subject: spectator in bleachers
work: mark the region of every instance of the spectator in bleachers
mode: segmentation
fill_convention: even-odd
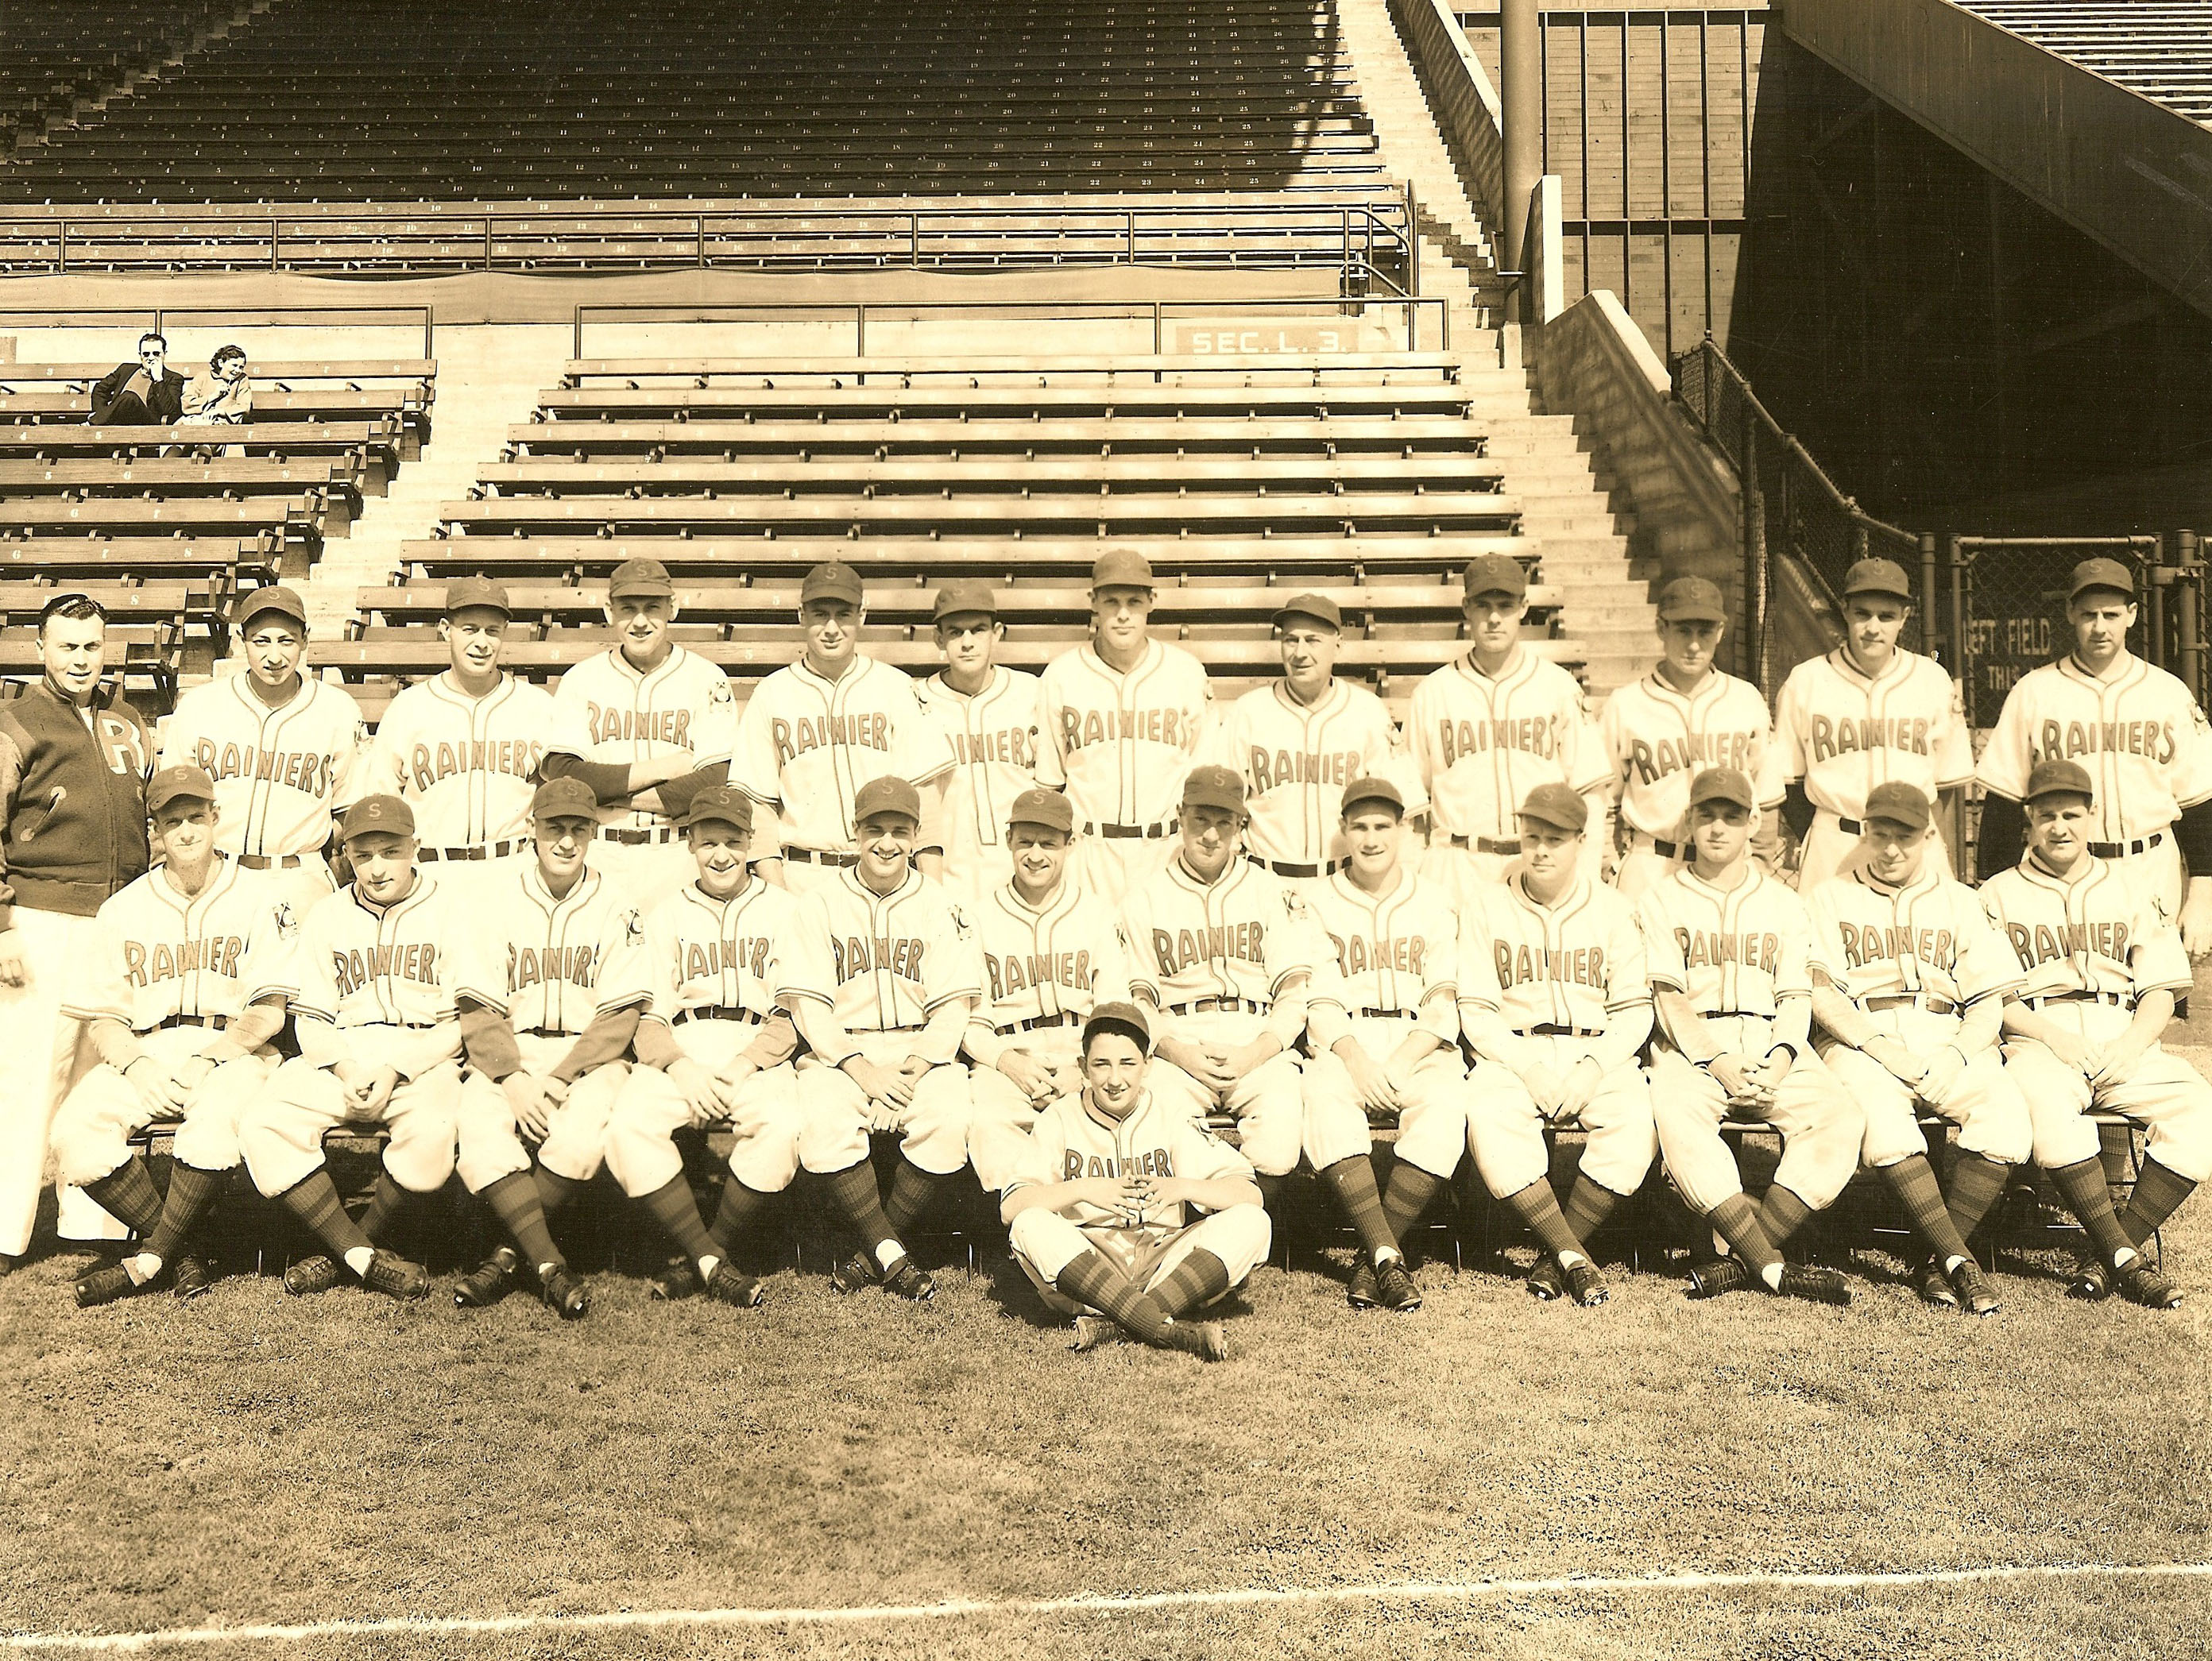
[[[167,342],[160,333],[149,331],[139,337],[137,363],[120,365],[95,384],[89,400],[91,425],[157,425],[175,423],[184,413],[185,377],[167,367]]]
[[[227,344],[213,354],[207,373],[195,375],[184,389],[179,425],[238,424],[250,418],[252,404],[252,390],[246,352],[237,344]]]

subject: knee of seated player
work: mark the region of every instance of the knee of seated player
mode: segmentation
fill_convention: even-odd
[[[1972,1087],[1969,1098],[1946,1111],[1959,1126],[1959,1149],[2001,1164],[2017,1165],[2026,1162],[2033,1154],[2033,1118],[2027,1105],[1992,1053],[1978,1057],[1970,1064],[1961,1082]]]
[[[214,1104],[190,1113],[176,1131],[172,1153],[178,1161],[198,1170],[211,1172],[227,1171],[239,1166],[241,1157],[237,1115],[234,1104]]]
[[[1243,1203],[1207,1215],[1187,1231],[1150,1278],[1147,1290],[1165,1280],[1193,1251],[1204,1250],[1218,1258],[1227,1270],[1231,1290],[1244,1283],[1253,1270],[1266,1260],[1272,1247],[1273,1222],[1264,1206]]]
[[[1533,1115],[1509,1114],[1492,1118],[1478,1113],[1471,1123],[1469,1151],[1487,1192],[1500,1199],[1518,1192],[1549,1174],[1549,1148],[1541,1128]]]
[[[1237,1122],[1240,1150],[1258,1174],[1273,1178],[1287,1175],[1296,1168],[1304,1146],[1304,1115],[1302,1103],[1279,1098],[1262,1100],[1246,1111]]]
[[[1054,1282],[1067,1265],[1091,1248],[1079,1227],[1069,1218],[1044,1206],[1035,1206],[1017,1214],[1009,1226],[1010,1244],[1048,1283]]]
[[[1346,1097],[1317,1100],[1309,1094],[1302,1103],[1302,1140],[1308,1161],[1318,1172],[1351,1158],[1368,1156],[1374,1143],[1365,1113]]]
[[[799,1144],[794,1126],[781,1133],[770,1130],[739,1137],[733,1144],[726,1165],[732,1175],[745,1187],[757,1193],[781,1193],[793,1184],[801,1164]]]
[[[1219,1095],[1174,1063],[1156,1058],[1152,1064],[1146,1077],[1146,1088],[1154,1098],[1195,1115],[1206,1115],[1223,1110]]]
[[[1926,1137],[1919,1126],[1916,1099],[1900,1082],[1885,1074],[1886,1083],[1848,1075],[1838,1070],[1850,1089],[1863,1121],[1859,1160],[1868,1169],[1883,1169],[1927,1151]]]
[[[2185,1088],[2181,1106],[2150,1121],[2146,1146],[2147,1155],[2185,1179],[2199,1184],[2212,1179],[2212,1091],[2197,1080],[2196,1088]]]

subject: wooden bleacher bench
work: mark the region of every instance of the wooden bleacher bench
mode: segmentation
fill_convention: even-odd
[[[227,591],[209,580],[105,581],[58,585],[49,581],[0,579],[0,626],[34,625],[46,605],[60,591],[82,593],[95,600],[107,613],[112,625],[134,621],[198,621],[215,627],[222,623],[228,596]]]
[[[184,536],[150,537],[47,536],[12,540],[0,536],[0,574],[63,581],[204,578],[222,592],[234,593],[240,587],[275,580],[282,567],[284,545],[281,530],[246,536]]]
[[[1431,385],[1328,386],[1187,385],[1136,381],[1109,385],[1074,385],[894,387],[880,384],[824,391],[802,387],[581,388],[550,390],[539,395],[538,413],[544,421],[711,416],[746,421],[899,420],[910,414],[927,419],[987,413],[997,418],[1060,421],[1073,419],[1291,418],[1329,419],[1468,418],[1474,409],[1465,385]]]
[[[351,463],[362,490],[383,494],[398,468],[404,439],[402,421],[395,412],[368,421],[346,422],[248,421],[216,427],[168,425],[104,427],[55,422],[0,427],[0,462],[35,459],[51,462],[152,458],[164,449],[179,449],[188,453],[217,446],[228,452],[280,460],[324,456]]]
[[[251,377],[257,397],[264,387],[274,391],[289,391],[334,383],[342,389],[358,391],[373,383],[396,382],[411,391],[426,405],[434,399],[435,360],[366,360],[337,361],[251,361]],[[116,367],[115,363],[0,363],[0,391],[18,391],[66,384],[85,391]]]
[[[1464,361],[1456,353],[1407,353],[1238,355],[1112,354],[994,356],[984,355],[951,358],[888,357],[803,359],[696,357],[573,360],[564,368],[561,386],[567,390],[607,383],[634,390],[654,382],[704,390],[723,379],[752,385],[812,380],[853,387],[883,381],[902,388],[947,381],[974,387],[1026,380],[1028,384],[1144,384],[1167,374],[1196,378],[1293,379],[1314,385],[1326,385],[1328,377],[1349,376],[1361,385],[1455,384],[1462,379]]]
[[[398,388],[325,389],[289,392],[256,389],[253,415],[256,426],[297,422],[362,422],[394,415],[402,424],[403,459],[415,459],[431,433],[428,407],[411,401],[409,394]],[[0,425],[13,426],[72,422],[89,427],[89,395],[81,391],[40,390],[0,394]],[[190,429],[204,434],[220,429]]]
[[[727,459],[748,454],[855,455],[885,459],[927,454],[1024,455],[1234,454],[1249,455],[1369,453],[1485,455],[1488,439],[1474,422],[1457,417],[1359,424],[1237,418],[1153,422],[1111,420],[1056,421],[1049,427],[1031,421],[845,421],[822,425],[712,420],[593,423],[569,421],[510,427],[507,458],[564,453],[580,462],[623,453],[682,455],[723,453]]]
[[[349,458],[319,458],[295,463],[264,457],[220,458],[204,461],[188,457],[123,460],[0,460],[0,500],[9,511],[27,500],[56,497],[82,500],[124,495],[159,501],[216,497],[228,500],[265,495],[320,498],[325,534],[343,534],[360,509],[363,495],[357,469]]]
[[[260,538],[270,535],[308,561],[320,552],[329,505],[321,490],[284,496],[264,496],[234,503],[210,498],[149,502],[134,499],[96,498],[83,501],[19,500],[7,504],[0,526],[25,537],[50,538],[70,536],[157,538],[174,534]]]

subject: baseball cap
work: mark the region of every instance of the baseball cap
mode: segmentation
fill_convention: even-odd
[[[340,830],[341,843],[367,834],[385,833],[411,837],[416,829],[414,816],[407,803],[394,794],[375,794],[362,798],[346,812]]]
[[[802,606],[819,599],[840,599],[856,606],[864,603],[864,588],[861,578],[852,567],[840,561],[829,561],[816,566],[807,572],[801,585],[800,603]]]
[[[2031,772],[2023,801],[2032,802],[2047,795],[2062,794],[2077,795],[2094,802],[2095,791],[2089,773],[2076,762],[2062,759],[2050,759],[2038,764]]]
[[[193,765],[175,765],[158,770],[148,783],[145,804],[150,815],[173,801],[184,798],[214,802],[216,792],[214,779],[206,770]]]
[[[1485,555],[1470,561],[1463,574],[1463,594],[1468,600],[1487,592],[1502,592],[1516,598],[1525,596],[1528,585],[1526,572],[1518,560],[1503,555]]]
[[[1115,586],[1151,588],[1154,585],[1153,572],[1150,561],[1142,553],[1133,548],[1121,547],[1109,549],[1094,562],[1091,585],[1094,590]]]
[[[1911,601],[1914,595],[1909,577],[1902,566],[1888,559],[1869,558],[1855,562],[1847,571],[1842,593],[1844,598],[1862,592],[1887,595]]]
[[[1242,813],[1245,809],[1245,787],[1242,776],[1224,767],[1207,763],[1189,771],[1180,797],[1183,806],[1209,806]]]
[[[1316,621],[1333,630],[1341,630],[1341,609],[1337,603],[1325,596],[1308,592],[1300,594],[1280,605],[1273,615],[1272,623],[1279,628],[1286,627],[1296,619]]]
[[[1588,823],[1588,803],[1583,797],[1565,785],[1556,781],[1540,784],[1533,788],[1519,809],[1519,816],[1575,834],[1584,833]]]
[[[2119,561],[2109,558],[2099,557],[2080,562],[2074,568],[2069,591],[2069,600],[2089,590],[2109,589],[2132,597],[2136,591],[2135,579],[2130,569]]]
[[[1877,785],[1868,794],[1862,818],[1865,821],[1881,820],[1903,826],[1913,831],[1923,829],[1930,822],[1932,809],[1926,796],[1914,785],[1902,781],[1892,780]]]
[[[753,810],[750,798],[734,786],[720,785],[702,790],[695,796],[678,822],[684,828],[714,821],[726,823],[743,832],[751,831]]]
[[[1698,773],[1692,780],[1689,799],[1691,807],[1714,801],[1732,803],[1750,810],[1757,807],[1753,788],[1748,778],[1741,772],[1733,768],[1707,768]]]
[[[513,609],[508,591],[503,584],[483,576],[471,576],[454,579],[447,585],[443,606],[444,613],[449,616],[470,608],[492,609],[511,617]]]
[[[1074,824],[1073,809],[1068,797],[1061,791],[1036,787],[1017,795],[1008,810],[1008,825],[1028,825],[1057,829],[1072,834]]]
[[[1369,775],[1356,779],[1346,786],[1340,801],[1340,815],[1348,819],[1356,808],[1376,803],[1387,804],[1402,817],[1404,811],[1403,797],[1398,787],[1387,779]]]
[[[579,777],[567,776],[550,779],[538,785],[531,800],[529,811],[532,820],[543,820],[560,816],[584,816],[597,819],[599,803],[595,791]]]
[[[919,823],[921,814],[921,800],[915,787],[902,778],[886,776],[868,781],[860,786],[854,797],[854,821],[856,826],[883,813],[899,813]]]
[[[303,599],[295,590],[282,585],[269,585],[250,591],[240,597],[236,613],[239,626],[245,628],[263,614],[277,613],[290,619],[305,627],[307,615]]]
[[[607,593],[610,601],[628,597],[668,597],[672,595],[672,583],[666,567],[661,562],[647,557],[625,561],[617,567],[610,577]]]
[[[963,580],[949,585],[937,591],[933,606],[933,621],[940,622],[951,616],[980,615],[995,619],[997,613],[995,593],[989,585],[977,580]]]
[[[1083,1026],[1082,1044],[1086,1048],[1093,1035],[1101,1032],[1118,1032],[1134,1040],[1144,1054],[1150,1055],[1152,1046],[1152,1034],[1149,1020],[1140,1007],[1129,1002],[1111,1001],[1097,1005]]]
[[[1661,621],[1701,621],[1724,623],[1729,620],[1722,593],[1716,585],[1703,578],[1681,577],[1667,583],[1661,591],[1656,611]]]

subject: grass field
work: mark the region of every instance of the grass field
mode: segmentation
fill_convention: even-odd
[[[1218,1367],[1128,1347],[1074,1356],[1003,1258],[945,1276],[934,1306],[835,1295],[818,1275],[775,1274],[763,1310],[650,1303],[639,1280],[599,1275],[592,1318],[565,1328],[526,1299],[465,1318],[447,1294],[404,1308],[352,1291],[291,1301],[272,1279],[230,1279],[190,1307],[155,1296],[88,1313],[69,1306],[72,1258],[39,1260],[0,1283],[0,1631],[44,1634],[406,1617],[567,1616],[635,1609],[811,1609],[1578,1577],[1933,1571],[2008,1565],[2203,1562],[2207,1557],[2212,1202],[2201,1203],[2168,1237],[2189,1302],[2171,1315],[2065,1300],[2047,1255],[2002,1278],[2005,1312],[1983,1324],[1921,1306],[1881,1252],[1862,1254],[1856,1306],[1842,1312],[1748,1296],[1692,1305],[1674,1273],[1620,1274],[1603,1309],[1537,1306],[1492,1262],[1427,1269],[1428,1305],[1411,1318],[1346,1309],[1337,1259],[1261,1270],[1230,1322],[1235,1355]],[[782,1623],[360,1635],[159,1647],[146,1652],[405,1657],[1346,1656],[2187,1657],[2212,1653],[2212,1579],[2084,1577],[1884,1588],[1549,1589],[1487,1595]]]

